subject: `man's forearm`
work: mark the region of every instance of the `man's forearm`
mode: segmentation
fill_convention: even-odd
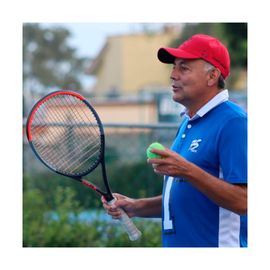
[[[187,180],[195,187],[203,193],[210,199],[220,206],[227,209],[232,211],[238,214],[246,214],[247,210],[247,189],[246,185],[237,185],[228,183],[221,179],[215,177],[211,175],[194,164],[190,163],[188,167],[188,171],[186,175]]]
[[[136,216],[139,217],[161,217],[162,201],[162,195],[150,198],[148,198],[138,199],[136,203]]]

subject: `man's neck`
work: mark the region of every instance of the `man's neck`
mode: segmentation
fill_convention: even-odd
[[[205,105],[212,99],[217,95],[225,89],[219,89],[219,90],[210,94],[206,96],[201,99],[195,104],[194,103],[186,106],[188,116],[191,118]]]

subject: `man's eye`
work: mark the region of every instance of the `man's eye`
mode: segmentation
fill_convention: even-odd
[[[179,67],[183,70],[188,70],[188,67],[184,65],[182,65]]]

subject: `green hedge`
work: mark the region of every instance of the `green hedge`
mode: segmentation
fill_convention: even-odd
[[[55,188],[54,199],[51,205],[46,202],[46,196],[38,189],[32,189],[24,192],[23,203],[23,246],[26,247],[159,247],[161,244],[161,229],[160,222],[154,220],[142,219],[135,219],[136,224],[143,234],[142,238],[136,242],[131,242],[119,223],[108,217],[108,219],[104,220],[105,211],[93,209],[93,211],[97,211],[97,217],[90,222],[79,219],[81,213],[85,210],[75,198],[76,194],[75,190],[69,187],[62,187],[60,186]]]

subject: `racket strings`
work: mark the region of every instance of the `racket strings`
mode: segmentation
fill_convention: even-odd
[[[74,144],[71,148],[71,144],[67,143],[67,147],[71,149],[73,150],[69,151],[69,156],[66,156],[66,159],[64,160],[59,159],[58,162],[54,163],[55,167],[61,169],[61,167],[68,171],[74,172],[74,171],[80,167],[78,166],[71,171],[70,168],[74,165],[76,165],[77,160],[74,160],[74,155],[78,155],[83,162],[79,165],[83,166],[85,162],[87,162],[89,158],[96,155],[100,149],[94,144],[99,144],[99,138],[95,138],[97,139],[90,142],[94,145],[90,149],[88,145],[87,145],[83,147],[82,146],[81,144],[77,144],[74,148]],[[57,156],[58,158],[58,153],[56,152],[52,152],[48,147],[40,145],[40,153],[42,156],[46,156],[49,161],[53,162]],[[72,141],[69,138],[71,137],[70,132],[69,130],[66,137],[67,142]],[[84,155],[80,156],[81,152]],[[67,153],[62,152],[63,155]],[[59,146],[59,150],[61,151],[61,149]],[[88,154],[92,154],[89,157]],[[88,148],[87,152],[85,150]],[[93,149],[97,148],[95,151]],[[72,164],[70,162],[73,160]],[[56,130],[58,130],[57,127]],[[58,135],[60,135],[59,132]]]
[[[76,148],[74,148],[75,153],[74,154],[78,152],[81,162],[79,166],[78,164],[75,168],[74,167],[72,172],[79,168],[81,166],[82,166],[88,161],[89,157],[92,157],[99,153],[100,149],[100,134],[98,130],[98,126],[96,123],[95,126],[89,117],[89,114],[85,114],[85,110],[81,110],[79,111],[75,105],[73,110],[74,114],[75,122],[80,122],[84,121],[84,118],[91,121],[88,121],[89,125],[90,123],[91,128],[88,128],[88,131],[93,135],[87,138],[91,144],[90,148],[88,144],[83,148],[82,148],[78,151],[80,146],[78,144]],[[73,165],[76,165],[76,160],[65,169],[69,170],[68,169],[73,167]],[[66,161],[69,163],[72,160],[70,159]],[[66,96],[66,97],[70,99],[70,96]],[[72,156],[73,154],[71,151],[70,155]],[[84,155],[80,156],[81,152]],[[93,140],[92,141],[89,139],[93,138]],[[78,139],[81,138],[79,135]],[[84,103],[80,101],[83,105]],[[84,150],[89,149],[86,151]]]
[[[32,128],[33,139],[32,141],[42,158],[58,170],[72,174],[81,173],[86,170],[89,170],[90,165],[94,166],[100,155],[101,140],[100,135],[100,131],[95,117],[86,104],[77,98],[66,94],[67,98],[59,97],[54,97],[49,99],[38,108],[33,119]]]
[[[68,149],[71,149],[72,146],[70,145],[73,145],[74,151],[75,153],[79,146],[76,148],[75,149],[72,141],[70,138],[75,135],[72,134],[72,129],[74,128],[74,124],[69,124],[64,124],[70,128],[66,130],[65,131],[66,138],[65,142]],[[59,119],[62,123],[66,120],[63,116],[62,118],[62,114],[59,114],[57,118],[53,117],[55,115],[53,114],[49,114],[48,116],[49,122],[55,122],[56,124],[55,130],[58,136],[62,136],[63,131],[59,133],[59,128],[56,126],[65,126],[62,124],[57,124],[58,121],[59,123]],[[54,160],[55,157],[58,153],[53,152],[47,147],[46,143],[42,149],[42,144],[41,147],[41,152],[43,155],[47,155],[48,158],[52,158]],[[45,138],[48,139],[46,138],[50,139],[51,138],[50,142],[52,143],[55,141],[55,137],[52,137],[50,132],[47,134],[50,135]],[[89,140],[94,136],[92,136],[88,138]],[[90,142],[94,144],[94,140]],[[53,155],[51,156],[48,154],[52,153]],[[59,104],[53,104],[56,106]],[[37,113],[39,113],[37,116],[41,113],[39,112]],[[73,154],[71,151],[70,154]],[[79,135],[81,134],[79,133],[78,133]],[[84,150],[83,148],[82,151]],[[43,153],[42,151],[43,149]]]
[[[44,156],[46,156],[50,161],[50,159],[54,160],[57,155],[58,157],[59,152],[52,152],[50,148],[48,145],[49,143],[59,148],[58,151],[61,151],[63,155],[66,153],[60,150],[62,149],[61,144],[55,144],[56,136],[51,136],[53,135],[51,134],[59,136],[57,137],[59,138],[63,137],[63,132],[65,132],[66,138],[65,142],[68,149],[71,149],[71,144],[74,144],[73,143],[70,138],[71,136],[71,129],[66,129],[65,126],[69,126],[72,127],[72,124],[63,124],[65,120],[60,113],[56,119],[53,114],[47,114],[47,119],[49,124],[54,123],[53,128],[55,133],[49,132],[46,132],[46,136],[45,136],[41,133],[40,133],[42,141],[43,142],[40,142],[36,141],[36,143],[40,148],[40,153]],[[39,120],[39,125],[44,120],[43,115],[44,117],[44,111],[40,110],[36,112],[37,119]],[[46,122],[43,126],[47,126],[47,130],[48,131],[52,130],[52,127],[48,127],[49,126]],[[62,132],[58,129],[61,128]],[[45,109],[47,108],[46,106]]]
[[[67,129],[65,129],[65,133],[64,133],[66,137],[65,139],[65,143],[66,143],[69,149],[69,150],[73,147],[76,152],[77,148],[74,147],[74,143],[73,138],[75,136],[74,132],[76,132],[75,128],[76,128],[74,123],[73,124],[71,119],[68,119],[67,127]],[[73,114],[71,118],[73,118],[73,122],[78,123],[80,123],[84,120],[82,118],[80,119],[77,117],[81,115],[77,112],[76,111],[76,106],[74,106],[73,108],[72,106],[73,112],[72,110]],[[78,140],[84,140],[85,142],[85,136],[81,136],[82,132],[77,132],[76,137],[77,142],[81,142],[79,143],[83,142]],[[97,137],[95,136],[93,136],[92,129],[87,130],[90,131],[92,133],[91,136],[86,139],[89,140],[90,143],[94,143],[95,142],[94,140],[90,141],[92,137],[93,138]],[[63,117],[60,119],[62,122],[67,121],[65,118],[67,117]],[[69,151],[71,155],[74,154],[70,151]],[[60,104],[55,103],[56,106]],[[99,136],[98,132],[97,134],[96,132],[97,136]],[[79,147],[82,144],[78,144]],[[87,123],[93,123],[91,122],[87,121],[89,122]],[[82,112],[84,111],[82,110],[81,110]],[[62,116],[62,114],[59,115]],[[84,151],[84,149],[81,150]]]
[[[73,152],[76,151],[77,151],[78,147],[73,149],[75,150],[72,152],[70,151],[69,151],[71,156],[73,156],[74,153]],[[90,151],[91,150],[93,149],[91,149],[88,151],[87,150],[87,155]],[[54,160],[54,156],[50,156],[50,160],[52,157]],[[59,166],[59,164],[53,164],[56,165],[58,168]],[[68,160],[65,161],[68,162],[72,159],[68,159]],[[45,154],[47,154],[43,152],[43,156]],[[84,148],[81,150],[84,151]],[[70,137],[69,133],[68,136],[69,137]],[[68,141],[70,141],[69,138]],[[75,163],[74,161],[73,163]]]

